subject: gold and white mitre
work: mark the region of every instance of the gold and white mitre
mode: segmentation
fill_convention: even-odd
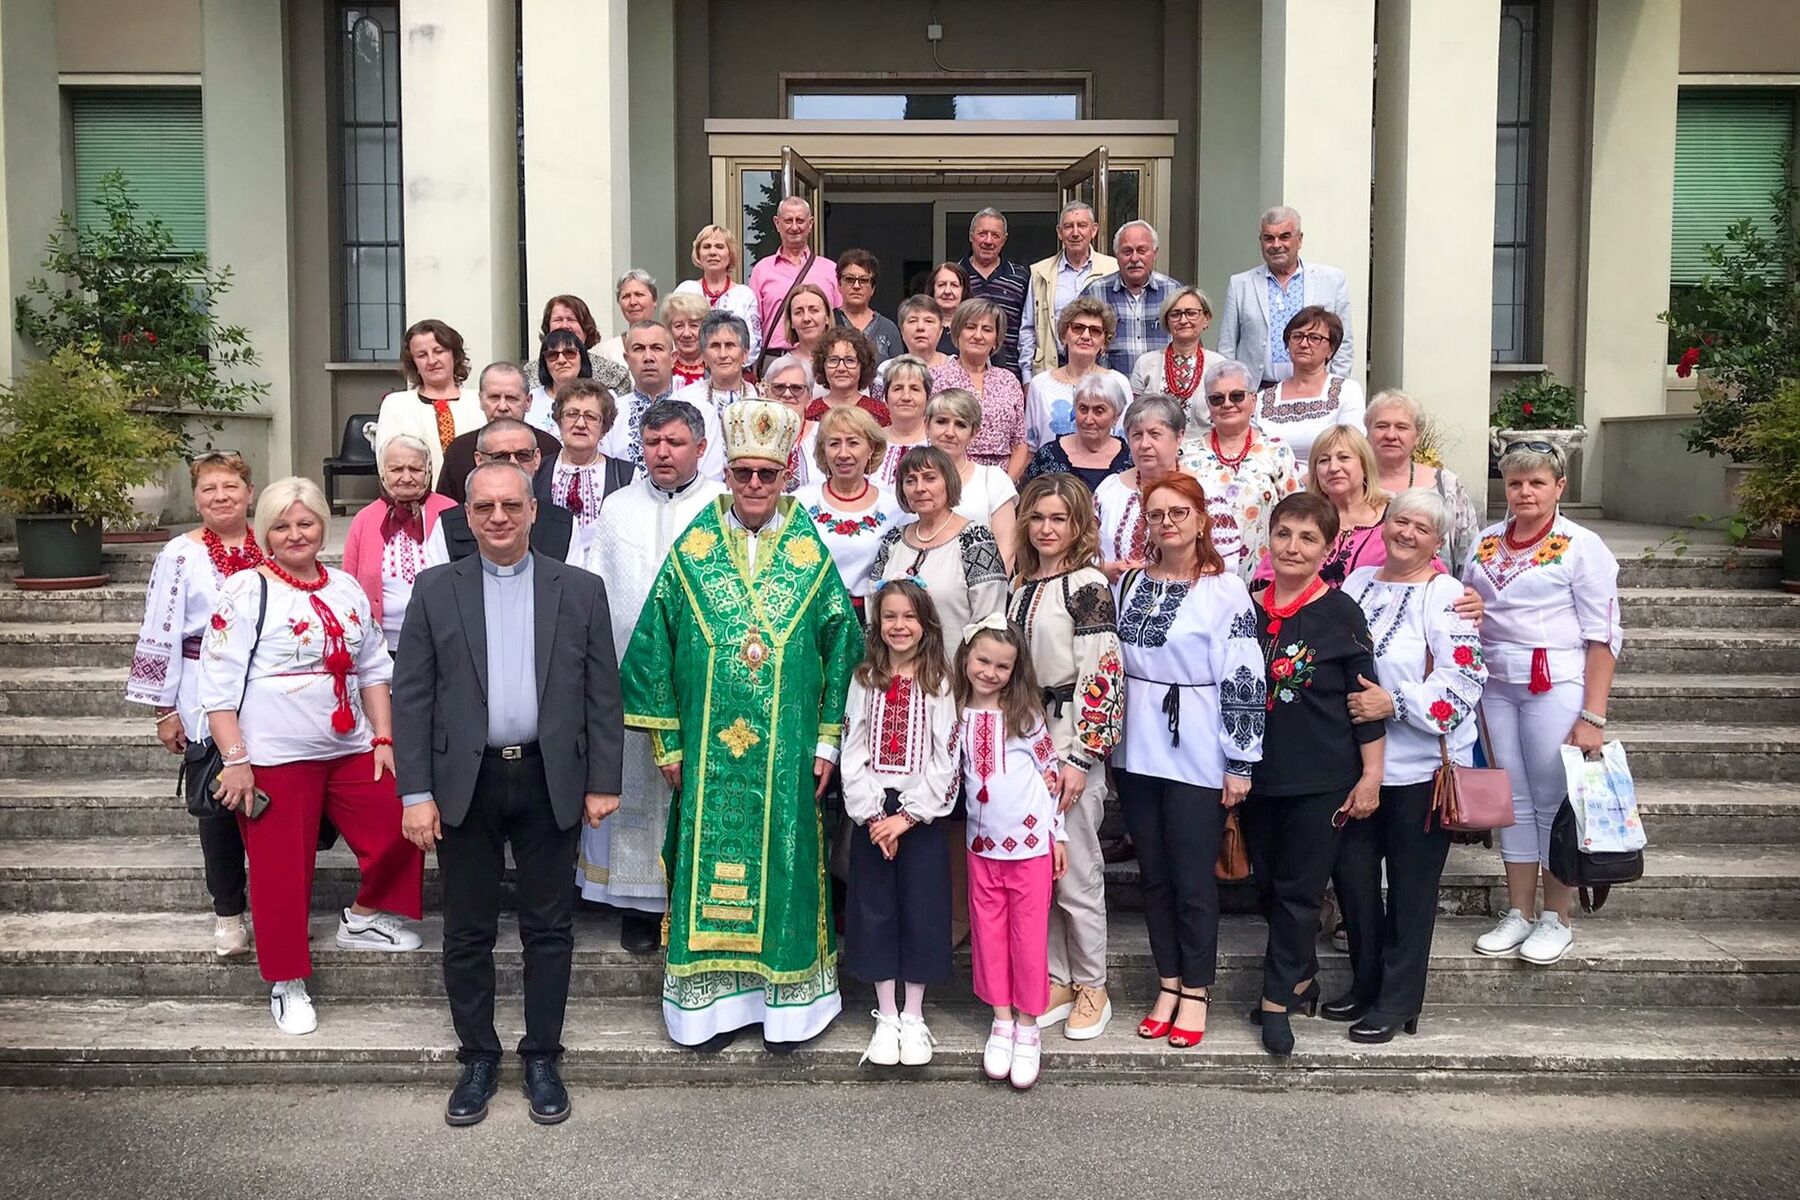
[[[741,400],[724,408],[720,414],[727,461],[751,458],[786,464],[800,433],[801,419],[793,410],[782,404],[758,400]]]

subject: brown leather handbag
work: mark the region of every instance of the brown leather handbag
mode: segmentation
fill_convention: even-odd
[[[1432,807],[1426,818],[1425,829],[1429,831],[1434,814],[1442,828],[1454,832],[1486,832],[1514,825],[1515,821],[1509,775],[1503,767],[1479,768],[1455,764],[1448,753],[1446,737],[1439,735],[1441,764],[1434,773]],[[1480,725],[1483,741],[1487,740],[1484,718],[1478,707],[1475,716]],[[1426,678],[1433,672],[1433,659],[1428,647],[1426,657]]]
[[[1228,810],[1215,866],[1215,874],[1218,880],[1229,882],[1241,881],[1250,875],[1251,871],[1237,811]]]

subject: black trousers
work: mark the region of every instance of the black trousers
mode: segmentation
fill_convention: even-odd
[[[517,1049],[522,1058],[561,1054],[561,1036],[572,965],[575,871],[580,824],[562,830],[555,822],[540,757],[507,761],[489,753],[480,768],[470,809],[459,826],[444,826],[437,856],[443,883],[444,979],[463,1062],[500,1056],[501,1048],[494,1026],[495,978],[493,951],[496,940],[507,842],[511,843],[515,867],[518,916],[523,955],[523,983],[526,1031]]]
[[[1157,973],[1161,978],[1179,978],[1182,986],[1191,989],[1209,987],[1215,982],[1220,908],[1215,868],[1226,815],[1220,791],[1123,770],[1113,772],[1122,810],[1138,858],[1147,932]]]
[[[848,843],[849,866],[845,912],[844,969],[854,978],[871,983],[893,980],[926,985],[944,984],[951,978],[951,886],[947,828],[943,820],[915,826],[898,839],[896,857],[890,862],[869,839],[866,827],[851,826]],[[897,793],[890,789],[884,811],[890,815],[898,811]]]
[[[1334,879],[1349,941],[1354,994],[1381,1016],[1399,1020],[1416,1016],[1422,1008],[1441,877],[1447,858],[1451,835],[1433,820],[1426,830],[1434,786],[1429,782],[1381,789],[1379,809],[1367,819],[1351,821],[1343,833]],[[1387,893],[1384,907],[1381,885],[1383,859],[1387,865]]]
[[[217,917],[241,916],[247,910],[247,878],[246,853],[239,825],[234,813],[226,812],[219,816],[197,818],[199,840],[203,855],[205,881]]]
[[[1258,796],[1254,791],[1240,809],[1240,821],[1257,888],[1260,907],[1269,925],[1265,956],[1263,997],[1273,1003],[1290,1004],[1296,985],[1317,975],[1317,941],[1321,903],[1337,857],[1341,833],[1331,825],[1332,815],[1348,797],[1350,786],[1324,793],[1280,797]]]

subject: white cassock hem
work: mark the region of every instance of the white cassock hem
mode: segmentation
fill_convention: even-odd
[[[612,888],[609,882],[601,882],[590,878],[588,872],[591,867],[610,874],[610,848],[611,832],[603,821],[601,829],[595,830],[583,825],[575,877],[581,897],[590,902],[609,904],[615,907],[660,915],[667,911],[666,893],[662,892],[632,895],[622,894]]]
[[[762,1023],[764,1040],[775,1042],[802,1042],[818,1037],[841,1012],[841,994],[834,990],[805,1005],[768,1007],[766,990],[758,987],[724,997],[702,1008],[686,1010],[666,1000],[662,1004],[665,1024],[672,1040],[683,1046],[698,1045],[719,1034]]]

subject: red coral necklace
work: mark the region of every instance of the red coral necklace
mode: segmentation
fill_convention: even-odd
[[[302,582],[284,569],[271,558],[266,564],[272,576],[291,587],[303,593],[313,593],[322,590],[329,582],[330,577],[327,569],[322,566],[318,567],[319,575],[313,582]]]
[[[1168,394],[1185,401],[1193,396],[1201,378],[1199,367],[1201,356],[1200,347],[1196,346],[1190,362],[1183,368],[1183,357],[1176,354],[1174,344],[1170,343],[1164,350],[1163,356],[1164,360],[1165,387]]]
[[[232,549],[225,546],[221,537],[211,529],[203,529],[202,541],[215,568],[221,577],[229,577],[239,571],[256,567],[265,561],[264,556],[253,537],[247,535],[240,548]]]

